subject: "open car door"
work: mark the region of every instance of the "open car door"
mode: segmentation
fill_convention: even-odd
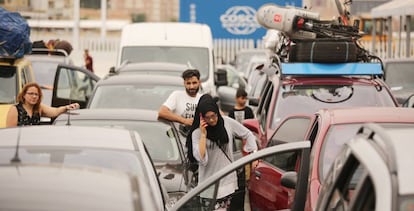
[[[69,65],[59,64],[57,70],[54,82],[52,100],[52,106],[59,106],[66,105],[70,103],[79,103],[80,108],[85,108],[94,88],[96,83],[100,78],[96,75],[90,71],[86,69]]]
[[[239,159],[217,172],[206,180],[199,184],[193,189],[181,198],[171,207],[166,207],[170,210],[176,211],[177,210],[214,210],[213,206],[203,207],[199,196],[207,197],[214,202],[210,204],[215,204],[215,200],[217,199],[217,193],[220,182],[226,175],[233,173],[238,169],[256,160],[262,161],[261,160],[268,157],[275,157],[276,160],[278,155],[279,156],[288,152],[297,152],[304,163],[309,163],[310,141],[302,141],[298,142],[295,142],[277,145],[260,150],[256,153],[250,154]],[[309,165],[303,165],[295,177],[295,184],[291,186],[296,189],[297,193],[304,193],[302,194],[296,194],[295,197],[294,203],[291,210],[303,210],[305,200],[302,200],[306,197],[308,170],[309,172]],[[292,172],[287,172],[286,177],[292,177]],[[249,206],[249,202],[245,202],[245,206]]]

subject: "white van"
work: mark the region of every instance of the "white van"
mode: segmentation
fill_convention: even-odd
[[[133,62],[165,62],[185,64],[190,68],[195,68],[199,70],[201,74],[202,88],[204,93],[209,93],[216,97],[215,77],[214,72],[215,68],[213,48],[213,40],[211,30],[209,26],[205,24],[193,23],[171,22],[146,22],[142,23],[135,23],[124,26],[122,30],[120,47],[117,60],[117,67],[126,61]]]

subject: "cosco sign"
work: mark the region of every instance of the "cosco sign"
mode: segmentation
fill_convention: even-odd
[[[256,11],[254,8],[246,6],[233,6],[228,9],[224,14],[220,16],[220,20],[223,28],[224,28],[229,32],[236,35],[248,35],[253,33],[257,30],[256,29],[262,27],[257,23],[256,16]]]

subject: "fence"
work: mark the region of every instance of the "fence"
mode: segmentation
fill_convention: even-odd
[[[106,73],[109,67],[116,65],[116,59],[119,48],[120,38],[118,37],[109,37],[104,40],[100,39],[99,35],[94,36],[92,35],[82,36],[79,42],[79,47],[74,46],[73,52],[71,56],[76,65],[83,66],[83,49],[88,49],[94,58],[94,65],[97,72],[102,71],[102,74]],[[245,39],[216,39],[213,41],[216,60],[216,63],[228,63],[234,60],[236,53],[241,49],[262,48],[263,46],[262,40]],[[414,57],[414,38],[411,38],[411,42],[409,55],[407,57],[403,38],[400,45],[397,38],[393,40],[391,55],[391,58],[408,57]],[[382,58],[387,58],[387,42],[377,42],[375,47],[373,49],[370,41],[366,42],[361,42],[361,44],[370,52]],[[46,40],[59,38],[59,39],[71,41],[73,37],[58,35],[60,36],[43,34],[41,37],[38,33],[37,36],[32,35],[31,40]]]

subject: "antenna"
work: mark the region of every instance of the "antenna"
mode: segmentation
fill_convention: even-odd
[[[20,163],[21,161],[19,157],[19,147],[20,143],[21,131],[21,127],[18,127],[18,133],[16,147],[15,153],[14,157],[10,160],[10,162],[15,163]]]

